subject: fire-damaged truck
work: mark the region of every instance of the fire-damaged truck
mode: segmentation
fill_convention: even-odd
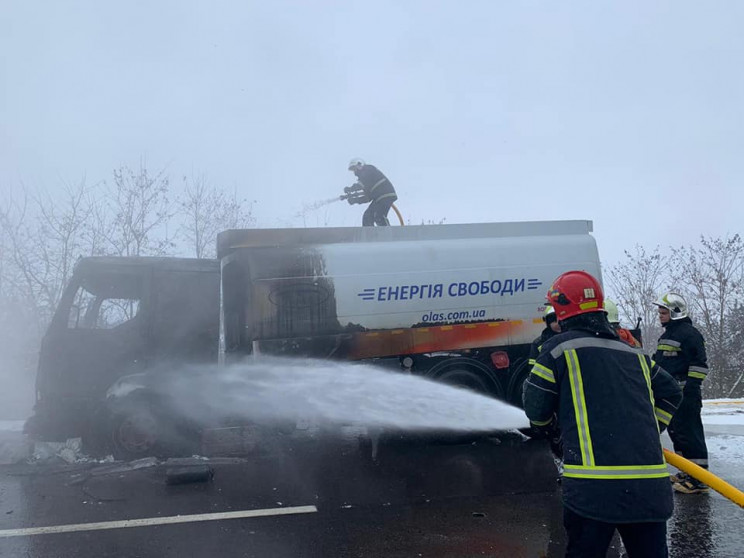
[[[269,355],[363,361],[475,390],[519,405],[530,344],[542,329],[546,290],[553,279],[566,270],[581,269],[601,278],[599,259],[590,221],[528,222],[391,227],[229,230],[218,235],[217,260],[169,258],[85,258],[79,262],[42,344],[37,381],[37,409],[28,429],[47,440],[81,436],[106,440],[115,453],[131,456],[148,453],[157,441],[143,429],[142,406],[128,403],[144,394],[111,389],[122,376],[156,370],[160,363],[234,362]]]

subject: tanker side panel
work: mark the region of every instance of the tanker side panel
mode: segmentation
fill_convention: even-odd
[[[366,358],[468,348],[503,346],[528,343],[538,335],[543,325],[540,319],[549,283],[562,272],[573,269],[585,270],[601,278],[596,242],[588,233],[574,235],[387,242],[247,249],[235,254],[247,272],[245,285],[252,303],[244,309],[245,341],[255,343],[267,352],[297,352],[319,356],[341,356],[347,358]]]
[[[441,241],[422,246],[414,243],[397,243],[393,246],[370,246],[362,253],[347,245],[329,246],[324,256],[327,268],[332,277],[336,296],[337,314],[340,324],[372,330],[418,327],[466,322],[503,321],[528,321],[524,328],[511,328],[511,344],[533,339],[532,318],[540,318],[549,283],[562,272],[572,269],[583,269],[599,277],[600,273],[595,241],[589,234],[556,237],[488,238],[484,239]]]

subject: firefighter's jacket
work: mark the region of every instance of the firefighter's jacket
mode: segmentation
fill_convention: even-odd
[[[659,339],[656,352],[653,357],[655,361],[681,383],[688,383],[691,387],[700,386],[703,380],[707,377],[708,369],[704,339],[700,333],[693,325],[689,318],[684,318],[679,320],[671,321],[664,325],[665,330]]]
[[[357,173],[357,177],[359,182],[362,186],[364,194],[373,202],[378,200],[391,198],[393,202],[398,199],[394,187],[387,177],[378,169],[372,165],[364,165]]]
[[[542,349],[543,344],[549,339],[558,334],[548,326],[542,331],[541,335],[532,342],[529,353],[528,364],[531,368],[535,363]]]
[[[523,401],[526,414],[535,427],[546,427],[557,418],[563,437],[564,450],[563,495],[564,505],[581,516],[610,523],[664,521],[671,516],[673,508],[671,487],[660,439],[660,431],[667,426],[681,399],[681,391],[676,381],[639,350],[614,337],[602,336],[585,330],[573,329],[557,335],[546,342],[524,386]]]

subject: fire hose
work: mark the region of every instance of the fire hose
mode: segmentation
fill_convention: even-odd
[[[391,208],[393,209],[397,216],[399,220],[400,224],[400,226],[404,226],[404,221],[402,216],[395,204],[391,204]]]
[[[725,497],[741,507],[744,507],[744,493],[735,487],[705,469],[669,450],[664,447],[663,451],[667,461],[669,464],[711,487]]]

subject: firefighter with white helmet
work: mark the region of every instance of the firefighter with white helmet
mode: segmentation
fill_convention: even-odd
[[[693,325],[688,313],[688,304],[680,293],[668,292],[653,303],[658,307],[659,319],[664,331],[659,338],[654,360],[674,377],[683,389],[683,401],[669,426],[669,434],[674,446],[675,452],[703,468],[708,468],[708,453],[701,416],[702,400],[701,386],[708,373],[707,359],[703,335]],[[708,491],[708,486],[684,473],[679,473],[672,487],[679,493],[698,493]]]
[[[616,529],[620,534],[629,557],[667,557],[666,522],[673,512],[672,492],[659,434],[667,425],[681,397],[681,390],[673,378],[641,352],[618,339],[604,312],[602,287],[594,277],[584,271],[571,271],[558,276],[548,291],[548,302],[555,310],[562,331],[544,344],[524,386],[523,402],[526,415],[535,428],[549,428],[557,422],[563,434],[564,464],[562,487],[565,526],[568,536],[567,556],[604,556]]]
[[[356,158],[351,160],[347,168],[357,176],[357,182],[353,185],[344,189],[345,195],[341,198],[347,200],[349,204],[359,204],[369,202],[369,206],[364,212],[362,222],[363,226],[386,226],[390,225],[387,215],[392,205],[397,199],[397,194],[390,180],[378,169],[374,166],[366,163],[361,159]]]

